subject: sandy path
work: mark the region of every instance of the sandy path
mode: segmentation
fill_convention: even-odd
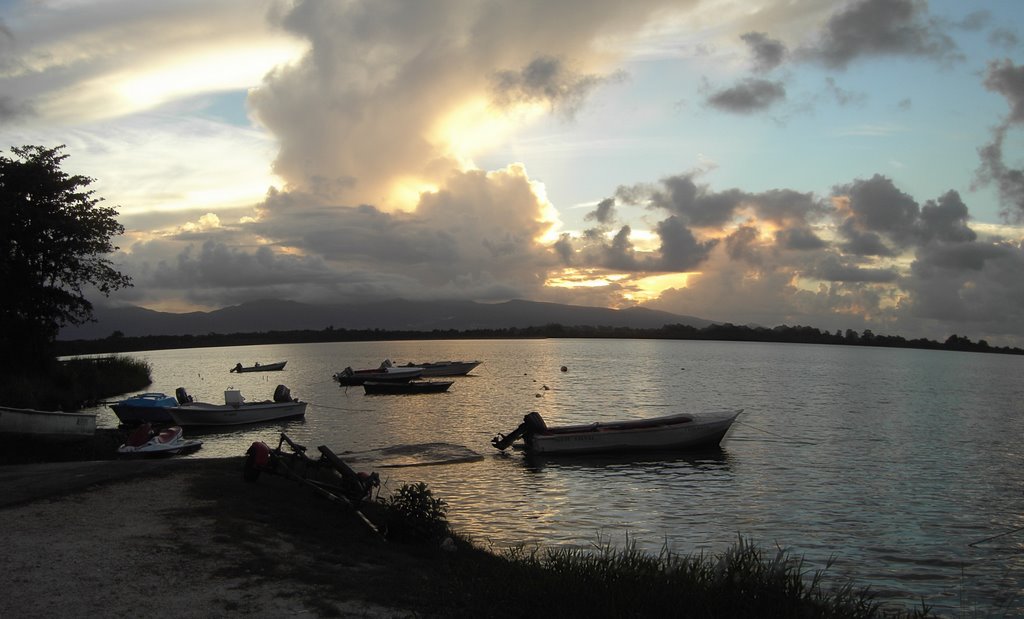
[[[404,616],[408,613],[351,601],[325,598],[301,581],[268,579],[256,564],[265,559],[267,549],[287,555],[290,544],[268,525],[259,537],[265,541],[258,552],[218,529],[216,501],[199,498],[187,489],[204,471],[192,466],[154,477],[121,479],[67,494],[0,507],[0,617],[7,619],[23,617],[224,617],[231,616],[278,617],[294,615],[356,617]],[[62,488],[75,485],[60,481],[62,473],[41,464],[47,480]],[[8,479],[31,477],[27,467],[21,476],[7,475]],[[319,600],[316,607],[310,607],[310,600]],[[15,494],[8,488],[7,499]]]

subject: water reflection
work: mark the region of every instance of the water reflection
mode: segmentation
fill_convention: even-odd
[[[547,471],[595,469],[632,467],[640,471],[652,471],[671,468],[691,468],[697,470],[720,470],[727,471],[729,467],[729,455],[725,449],[720,448],[693,452],[650,452],[634,454],[622,453],[614,454],[552,455],[525,453],[519,458],[526,470],[532,473],[542,473]],[[509,458],[517,458],[517,454],[510,454]]]
[[[1024,435],[1024,357],[845,347],[712,342],[597,340],[463,340],[310,344],[133,353],[152,365],[154,382],[147,390],[170,393],[182,385],[199,400],[220,401],[226,388],[237,388],[250,400],[268,396],[280,382],[308,405],[305,420],[203,432],[203,448],[189,457],[241,456],[255,439],[276,444],[280,431],[306,446],[328,445],[335,453],[376,451],[381,466],[390,447],[447,443],[483,455],[482,461],[382,469],[386,490],[422,481],[448,503],[452,526],[482,543],[504,546],[526,543],[588,547],[599,537],[634,541],[641,549],[658,552],[666,543],[679,553],[724,551],[739,533],[758,543],[787,547],[817,570],[836,557],[833,573],[872,587],[885,599],[927,604],[944,616],[969,607],[982,617],[998,607],[1006,616],[1024,616],[1022,532],[973,547],[968,544],[1024,525],[1024,455],[1019,438]],[[499,455],[489,442],[496,433],[514,428],[527,412],[537,410],[553,426],[724,408],[746,408],[717,453],[536,459],[519,453]],[[378,398],[339,388],[330,376],[345,367],[374,367],[384,359],[481,358],[485,363],[442,395]],[[226,372],[240,359],[288,359],[287,368],[272,377]],[[97,411],[100,428],[117,425],[116,416],[106,406]]]

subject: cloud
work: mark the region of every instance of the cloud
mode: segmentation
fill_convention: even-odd
[[[900,275],[892,268],[866,268],[845,263],[836,255],[828,255],[825,259],[818,263],[809,275],[818,279],[835,282],[894,283]]]
[[[806,251],[822,249],[827,246],[826,242],[819,237],[813,230],[805,227],[798,227],[781,230],[776,233],[776,241],[777,245],[784,249],[800,251]]]
[[[939,22],[928,18],[927,4],[918,0],[860,0],[842,8],[829,18],[816,44],[799,50],[803,58],[817,61],[832,69],[844,69],[852,62],[863,57],[890,55],[923,57],[946,62],[959,58],[958,48]]]
[[[615,76],[611,54],[598,48],[600,36],[631,32],[652,17],[652,11],[667,2],[649,1],[625,5],[608,0],[589,3],[565,2],[555,6],[535,0],[510,4],[455,0],[426,4],[385,0],[349,3],[324,3],[299,0],[279,16],[278,23],[290,33],[309,43],[309,52],[296,63],[276,69],[248,98],[254,115],[281,143],[273,168],[286,181],[287,189],[315,194],[327,201],[344,204],[371,204],[388,211],[414,208],[420,193],[438,188],[451,173],[471,168],[473,155],[514,115],[533,112],[539,106],[571,114],[597,85]]]
[[[723,111],[741,114],[748,114],[766,109],[785,99],[786,91],[782,82],[751,78],[743,80],[734,86],[710,93],[706,100],[706,104]]]
[[[33,109],[42,123],[63,126],[118,117],[150,110],[196,94],[245,89],[258,83],[266,67],[294,56],[301,47],[294,39],[270,30],[264,17],[273,0],[222,0],[212,3],[192,0],[170,3],[141,3],[128,0],[112,0],[100,3],[64,3],[59,7],[26,5],[18,18],[17,33],[9,38],[13,43],[2,48],[4,72],[0,76],[0,89],[13,99],[11,106]]]
[[[585,220],[595,220],[602,224],[608,224],[613,222],[616,216],[615,209],[615,202],[613,198],[608,198],[601,201],[597,206],[593,212],[589,213],[585,216]]]
[[[763,32],[749,32],[741,35],[741,39],[747,44],[753,59],[754,70],[761,73],[768,72],[781,65],[787,55],[787,48],[783,42],[771,38]]]
[[[841,106],[863,103],[866,99],[866,94],[854,92],[840,88],[831,76],[826,79],[826,89],[830,96]]]
[[[992,61],[987,70],[984,82],[985,88],[1003,95],[1010,105],[1010,113],[1006,120],[1011,124],[1024,123],[1024,66],[1016,66],[1010,60]]]
[[[722,227],[734,218],[741,207],[749,208],[760,217],[778,224],[803,222],[821,215],[825,208],[812,194],[786,189],[778,189],[757,193],[749,193],[735,188],[722,191],[714,191],[707,185],[697,185],[694,172],[664,178],[658,186],[637,185],[629,188],[620,188],[619,195],[635,203],[645,203],[651,208],[659,208],[680,216],[690,225],[697,227]]]
[[[987,89],[997,92],[1005,97],[1010,107],[1010,112],[1001,124],[993,130],[993,140],[979,149],[981,163],[976,173],[978,182],[982,184],[994,184],[997,188],[1004,209],[1002,213],[1005,218],[1019,221],[1024,220],[1024,170],[1012,168],[1005,163],[1003,148],[1006,136],[1012,127],[1024,123],[1024,66],[1017,66],[1008,60],[990,62],[988,67],[984,83]]]
[[[519,71],[506,70],[498,72],[493,78],[494,100],[499,106],[506,107],[524,103],[543,103],[567,116],[572,116],[579,108],[589,93],[596,87],[610,78],[592,74],[587,76],[567,68],[562,60],[551,57],[540,57],[532,60]]]

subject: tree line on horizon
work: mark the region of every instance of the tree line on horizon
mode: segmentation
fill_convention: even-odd
[[[682,324],[670,324],[657,328],[643,328],[600,326],[570,326],[553,323],[540,326],[458,330],[454,329],[425,331],[370,329],[339,329],[329,326],[321,330],[295,330],[221,334],[212,332],[204,335],[162,335],[128,336],[117,330],[104,339],[57,341],[58,354],[64,356],[184,348],[240,346],[244,345],[371,341],[460,339],[525,339],[558,338],[705,340],[817,344],[960,351],[1007,354],[1024,354],[1024,348],[990,346],[984,339],[976,341],[954,334],[942,342],[922,338],[912,339],[896,336],[875,334],[869,329],[859,332],[852,330],[829,332],[814,327],[781,325],[772,328],[735,325],[730,323],[714,324],[700,328]]]

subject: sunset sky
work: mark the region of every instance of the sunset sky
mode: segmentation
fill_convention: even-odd
[[[0,147],[67,144],[64,170],[87,175],[126,229],[113,260],[136,284],[96,303],[133,304],[168,311],[210,309],[268,297],[330,304],[398,298],[499,301],[516,298],[621,308],[638,305],[738,324],[810,326],[942,339],[953,333],[998,344],[1024,345],[1024,1],[812,0],[361,1],[185,0],[0,0]]]

